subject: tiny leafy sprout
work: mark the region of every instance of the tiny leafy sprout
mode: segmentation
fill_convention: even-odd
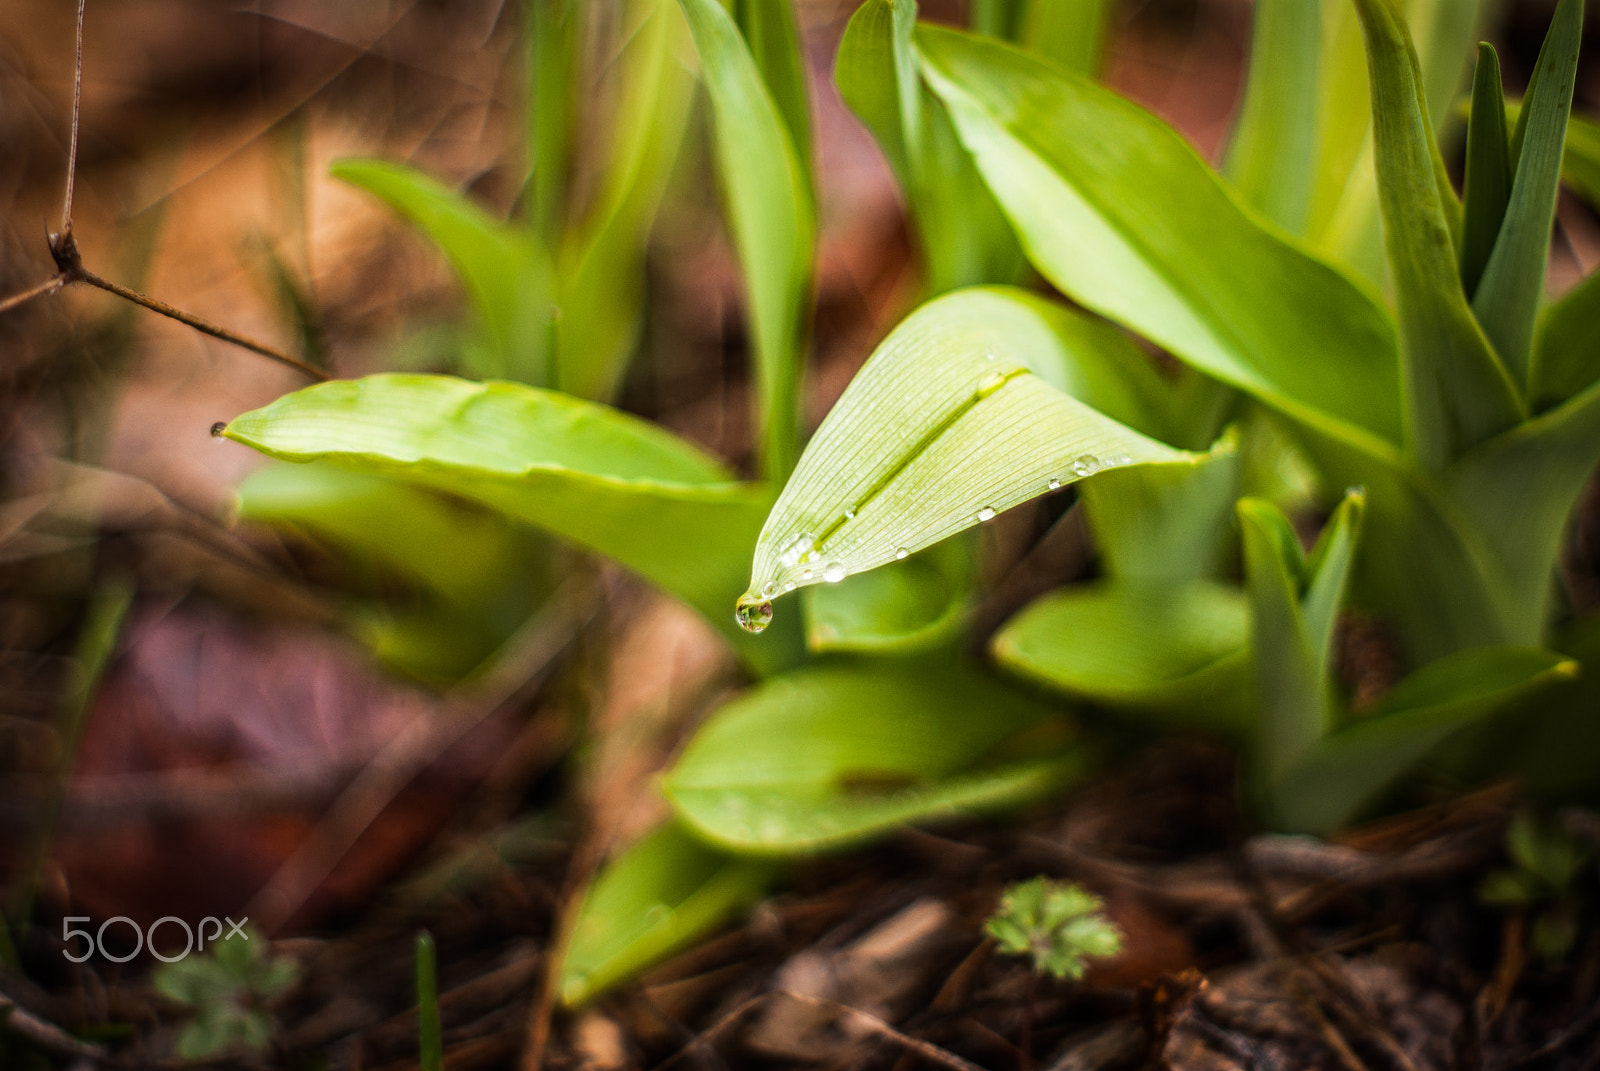
[[[1091,958],[1109,958],[1121,952],[1122,940],[1119,930],[1103,915],[1101,899],[1076,884],[1051,880],[1041,876],[1010,886],[1001,897],[999,907],[986,923],[986,931],[998,941],[1000,949],[1007,954],[1031,956],[1035,970],[1060,979],[1081,979]]]
[[[178,1040],[175,1052],[180,1059],[195,1061],[210,1059],[230,1052],[263,1052],[271,1042],[272,1024],[264,1005],[294,984],[298,971],[292,959],[269,956],[266,940],[254,931],[247,931],[249,940],[233,939],[219,942],[209,954],[192,956],[160,966],[154,974],[154,986],[162,995],[195,1011]]]
[[[1507,830],[1507,847],[1513,866],[1490,873],[1479,888],[1479,900],[1488,905],[1510,911],[1527,911],[1533,914],[1529,940],[1534,953],[1546,961],[1564,958],[1578,936],[1581,906],[1575,887],[1580,872],[1592,852],[1578,843],[1556,821],[1542,818],[1529,808],[1515,815]]]

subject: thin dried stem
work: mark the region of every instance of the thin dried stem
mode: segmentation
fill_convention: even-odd
[[[86,0],[79,0],[76,19],[75,70],[68,167],[66,179],[61,233],[63,237],[71,234],[76,169],[79,140],[82,84],[83,78],[83,50]]]
[[[61,273],[38,285],[22,292],[0,300],[0,313],[4,313],[33,299],[51,294],[60,289],[70,280],[66,273]]]
[[[330,379],[326,372],[277,349],[217,325],[102,277],[80,266],[69,281],[81,281],[130,301],[152,311],[182,323],[203,333],[246,349],[284,364],[319,382]]]

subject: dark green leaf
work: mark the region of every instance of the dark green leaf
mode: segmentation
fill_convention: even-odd
[[[1470,296],[1475,292],[1502,225],[1513,179],[1500,68],[1497,56],[1492,46],[1485,42],[1479,45],[1478,63],[1473,83],[1471,117],[1468,125],[1462,246],[1460,256],[1460,273],[1465,293]]]
[[[885,660],[808,668],[771,679],[719,710],[700,730],[665,777],[662,788],[682,819],[712,841],[740,851],[787,854],[847,846],[908,822],[928,821],[978,809],[1006,806],[1048,792],[1082,771],[1084,760],[1068,741],[1018,740],[1011,755],[1002,746],[1025,731],[1059,729],[1048,708],[939,658],[919,661]]]
[[[1561,0],[1538,58],[1534,80],[1519,115],[1514,142],[1515,175],[1502,227],[1473,300],[1473,310],[1516,382],[1526,385],[1540,378],[1531,365],[1535,321],[1542,295],[1559,183],[1568,116],[1570,112],[1582,30],[1583,0]]]
[[[1367,45],[1379,195],[1390,269],[1396,291],[1405,382],[1407,448],[1427,469],[1438,469],[1472,446],[1517,423],[1525,413],[1519,390],[1489,343],[1467,303],[1461,283],[1454,237],[1459,209],[1439,155],[1423,99],[1416,56],[1404,24],[1389,0],[1357,0]]]
[[[702,842],[677,822],[668,822],[623,851],[600,871],[583,899],[561,967],[556,988],[563,1005],[572,1008],[582,1004],[710,932],[761,899],[775,871],[770,862],[732,857]]]

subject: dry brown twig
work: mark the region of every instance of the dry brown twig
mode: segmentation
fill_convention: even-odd
[[[86,0],[79,0],[76,18],[74,89],[61,229],[47,236],[48,248],[58,273],[42,283],[0,300],[0,314],[38,298],[47,296],[75,283],[83,283],[105,291],[206,334],[286,365],[315,381],[327,381],[328,373],[275,347],[230,330],[98,275],[85,266],[72,230],[76,172],[79,142],[83,69],[83,49]]]

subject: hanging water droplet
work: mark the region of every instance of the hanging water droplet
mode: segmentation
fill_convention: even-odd
[[[228,423],[224,421],[218,421],[212,425],[209,432],[211,436],[216,439],[221,439],[224,435]]]
[[[837,583],[843,580],[847,574],[845,566],[839,562],[831,562],[825,568],[823,574],[824,580],[830,583]]]
[[[763,597],[770,598],[777,595],[780,590],[780,586],[776,580],[769,580],[762,586],[761,593]]]
[[[795,536],[782,547],[779,552],[779,563],[786,567],[792,567],[806,560],[815,545],[815,537],[808,533],[802,533]]]
[[[980,522],[986,522],[992,519],[995,515],[995,510],[990,507],[986,506],[979,509],[977,513],[977,520]]]
[[[773,608],[770,600],[753,598],[747,594],[739,599],[736,604],[736,620],[742,629],[753,634],[763,632],[770,624],[773,617]]]
[[[1072,471],[1080,477],[1092,475],[1102,467],[1099,459],[1093,455],[1085,454],[1077,457],[1072,464]]]
[[[977,391],[979,398],[986,397],[1000,388],[1005,382],[1005,376],[998,372],[991,372],[983,377],[978,384]]]
[[[1059,489],[1061,486],[1061,479],[1054,477],[1049,479],[1047,485],[1048,489],[1052,491]]]
[[[903,547],[895,549],[895,558],[898,560],[902,560],[906,558],[909,553],[907,549]]]

